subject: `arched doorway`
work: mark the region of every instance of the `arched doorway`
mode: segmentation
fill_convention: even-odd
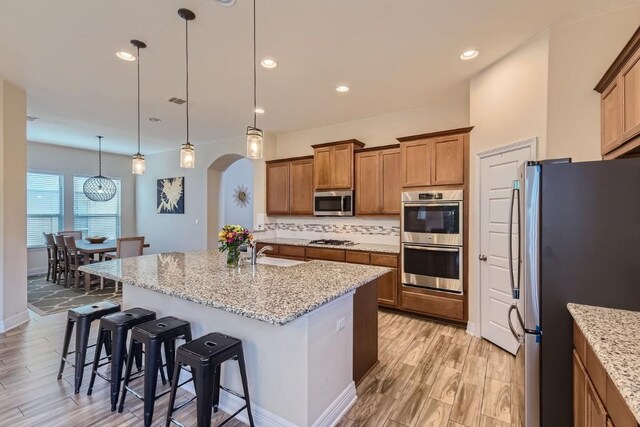
[[[207,250],[218,248],[217,237],[217,232],[225,224],[239,224],[251,229],[253,228],[254,174],[254,166],[250,160],[238,154],[226,154],[213,161],[207,170]]]

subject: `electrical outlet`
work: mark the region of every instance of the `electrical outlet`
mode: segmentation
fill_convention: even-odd
[[[338,332],[343,329],[344,329],[346,324],[346,320],[343,316],[343,318],[340,318],[336,323],[336,331]]]

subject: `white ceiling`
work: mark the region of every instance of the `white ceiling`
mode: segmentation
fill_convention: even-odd
[[[141,53],[142,80],[143,154],[176,148],[185,140],[184,107],[166,102],[172,96],[184,97],[184,22],[177,15],[177,8],[188,7],[198,15],[190,27],[192,142],[196,144],[242,135],[252,118],[251,0],[238,0],[234,7],[222,7],[214,0],[0,0],[0,75],[28,90],[28,114],[41,119],[28,124],[29,140],[86,148],[96,148],[95,134],[105,135],[104,151],[131,154],[136,150],[136,65],[116,58],[115,51],[130,49],[129,40],[138,37],[150,46]],[[268,110],[257,122],[266,131],[280,133],[331,124],[465,98],[470,77],[540,31],[558,23],[638,2],[633,0],[300,0],[258,0],[258,60],[269,55],[280,63],[275,70],[258,69],[258,104]],[[459,52],[471,48],[480,49],[480,56],[472,61],[459,61]],[[352,90],[343,96],[335,92],[335,85],[347,83]],[[160,117],[161,123],[150,123],[147,117]]]

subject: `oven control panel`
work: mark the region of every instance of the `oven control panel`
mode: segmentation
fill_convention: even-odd
[[[418,196],[419,200],[442,200],[443,198],[443,193],[420,193]]]

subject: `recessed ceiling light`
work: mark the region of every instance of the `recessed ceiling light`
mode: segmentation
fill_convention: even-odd
[[[149,121],[154,122],[156,123],[161,121],[161,119],[156,117],[149,117]]]
[[[229,7],[234,5],[236,1],[237,0],[215,0],[222,6]]]
[[[474,58],[478,56],[479,52],[477,50],[473,49],[474,50],[469,50],[465,51],[460,55],[460,59],[463,60],[469,60]]]
[[[277,67],[277,63],[274,59],[270,58],[264,58],[261,62],[261,66],[268,69],[272,69]]]
[[[336,87],[336,91],[340,93],[345,93],[349,91],[351,89],[348,86],[344,85],[340,85]]]
[[[125,51],[118,51],[116,54],[117,57],[125,61],[132,62],[136,60],[136,57],[132,54]]]
[[[264,114],[265,112],[265,110],[264,109],[260,107],[256,107],[254,111],[255,111],[256,114]]]
[[[33,116],[26,116],[26,120],[31,122],[35,121],[39,119],[39,117]]]

